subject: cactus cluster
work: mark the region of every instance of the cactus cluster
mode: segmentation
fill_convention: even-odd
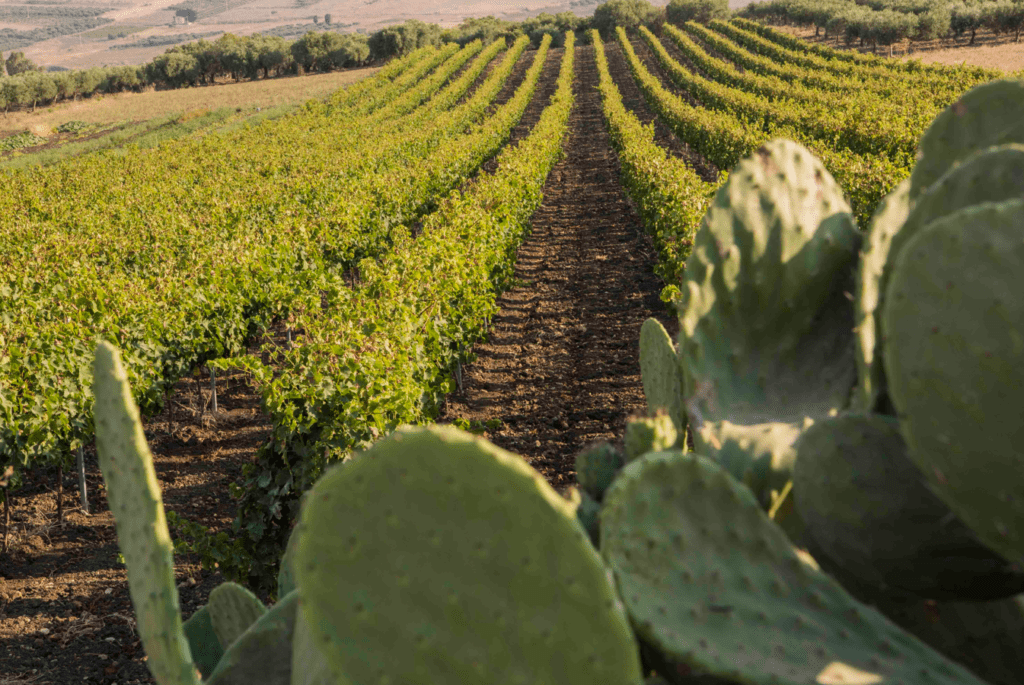
[[[932,648],[956,642],[951,622],[923,624],[912,615],[924,600],[956,600],[944,614],[963,628],[1021,634],[1024,602],[963,604],[1011,597],[1024,591],[1024,421],[1024,282],[1024,130],[1015,114],[1024,108],[1024,86],[1010,82],[983,85],[940,116],[922,141],[920,167],[881,204],[865,236],[858,231],[841,190],[816,158],[794,142],[775,140],[738,165],[720,190],[695,239],[681,291],[679,347],[654,320],[641,330],[641,363],[648,414],[627,424],[623,452],[608,444],[591,446],[576,458],[578,488],[565,500],[520,458],[453,428],[404,428],[327,472],[308,494],[281,566],[278,603],[268,608],[242,588],[228,583],[183,624],[170,565],[170,543],[150,458],[115,350],[100,345],[95,384],[99,452],[150,667],[159,685],[253,683],[270,685],[376,683],[692,683],[754,685],[940,685],[1020,682],[1019,649],[1008,656],[978,645],[968,667]],[[892,597],[907,602],[905,612],[883,611]]]

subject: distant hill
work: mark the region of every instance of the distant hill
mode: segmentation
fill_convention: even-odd
[[[448,0],[178,0],[52,0],[0,0],[0,51],[22,50],[37,64],[72,68],[144,63],[176,43],[194,39],[198,35],[214,38],[224,32],[246,35],[262,31],[296,36],[325,21],[328,14],[332,23],[346,31],[371,32],[388,25],[417,19],[447,27],[457,25],[466,18],[492,15],[506,20],[520,20],[545,12],[554,13],[570,11],[581,16],[590,16],[602,0],[464,0],[457,2]],[[669,0],[652,0],[654,5],[665,6]]]

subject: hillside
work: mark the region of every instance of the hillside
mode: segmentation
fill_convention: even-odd
[[[440,0],[326,0],[319,1],[297,0],[283,3],[279,0],[190,0],[177,4],[147,0],[115,0],[111,2],[63,0],[45,6],[61,11],[43,15],[18,0],[4,0],[0,5],[0,29],[12,29],[30,40],[49,27],[68,31],[68,35],[33,41],[23,47],[28,57],[39,64],[72,68],[107,65],[127,65],[144,63],[174,44],[202,37],[214,38],[226,32],[242,35],[263,32],[295,37],[318,26],[314,18],[323,26],[324,17],[330,14],[332,24],[345,31],[371,32],[385,26],[414,19],[449,27],[471,17],[493,16],[508,20],[519,20],[545,12],[554,13],[570,11],[582,16],[591,15],[599,0],[524,0],[513,5],[492,0],[462,0],[453,3]],[[199,20],[188,24],[177,24],[173,7],[195,8]],[[90,22],[103,24],[83,31],[67,17],[81,13],[90,14],[107,9],[88,18]],[[18,43],[9,41],[5,46],[0,33],[0,51],[6,52]],[[664,6],[668,0],[658,0],[652,4]]]

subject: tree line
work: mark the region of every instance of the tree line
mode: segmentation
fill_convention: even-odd
[[[1024,27],[1024,0],[958,0],[950,2],[931,0],[770,0],[762,3],[753,3],[742,12],[745,16],[778,24],[794,24],[814,27],[816,36],[842,38],[848,45],[858,41],[862,45],[889,47],[904,40],[927,41],[939,39],[967,40],[973,46],[978,30],[986,29],[998,34],[1013,35],[1018,43]]]

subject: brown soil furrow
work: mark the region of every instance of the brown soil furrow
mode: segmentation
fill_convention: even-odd
[[[113,519],[108,507],[94,449],[86,449],[86,477],[91,515],[87,516],[80,509],[76,477],[65,470],[63,496],[65,523],[56,524],[56,474],[40,470],[29,474],[30,481],[13,499],[14,528],[10,553],[0,556],[0,661],[2,674],[40,685],[78,682],[101,683],[152,683],[134,624],[134,612],[129,598],[124,567],[117,562],[118,548]],[[218,414],[209,412],[209,379],[205,376],[180,380],[163,413],[143,421],[166,509],[217,531],[229,529],[235,514],[235,503],[228,495],[228,484],[240,480],[241,470],[268,436],[270,421],[260,410],[260,396],[240,371],[218,377]],[[182,612],[187,617],[206,602],[210,591],[225,579],[218,573],[202,570],[193,556],[176,556],[175,562]]]
[[[500,312],[493,320],[489,340],[475,347],[476,360],[464,368],[464,390],[451,396],[442,420],[501,421],[501,426],[486,433],[494,443],[522,455],[556,487],[563,490],[574,482],[574,455],[589,442],[621,438],[628,416],[645,411],[639,369],[639,329],[648,316],[659,317],[674,333],[675,325],[658,296],[662,284],[653,274],[654,253],[637,217],[619,186],[617,164],[603,120],[593,48],[580,47],[577,56],[576,105],[565,144],[566,156],[553,170],[545,186],[543,203],[533,219],[533,233],[518,251],[517,284],[499,299]]]

